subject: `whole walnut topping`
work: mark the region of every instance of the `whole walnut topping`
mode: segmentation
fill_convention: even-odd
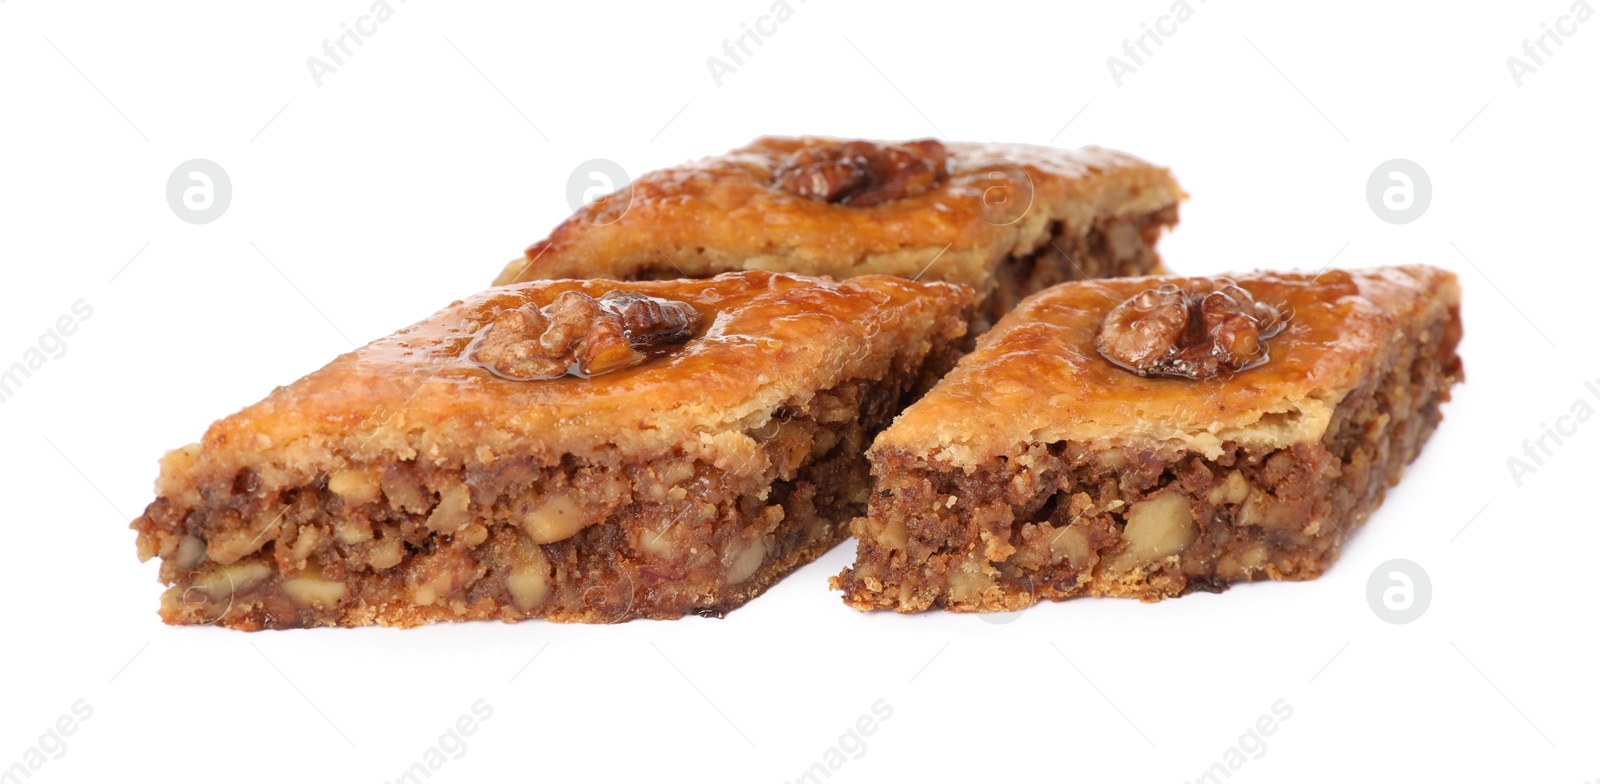
[[[649,357],[636,349],[685,341],[700,327],[700,313],[688,303],[649,296],[633,290],[611,290],[597,299],[574,289],[563,293],[543,309],[528,305],[501,313],[481,336],[473,357],[497,374],[515,380],[550,379],[574,372],[587,377],[642,364]]]
[[[1257,300],[1227,277],[1214,281],[1192,280],[1185,290],[1172,283],[1144,291],[1114,307],[1105,318],[1095,342],[1100,353],[1114,364],[1143,376],[1161,376],[1205,380],[1254,367],[1268,360],[1266,341],[1283,330],[1288,320],[1275,306]]]
[[[776,171],[776,184],[781,190],[818,201],[865,207],[913,196],[932,190],[947,176],[947,155],[944,145],[934,138],[895,144],[881,144],[865,141],[824,143],[796,150]]]

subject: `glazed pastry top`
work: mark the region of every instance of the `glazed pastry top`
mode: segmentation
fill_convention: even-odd
[[[972,292],[964,287],[872,275],[840,282],[783,274],[748,271],[699,280],[538,282],[495,288],[451,305],[428,319],[345,355],[261,401],[212,425],[199,444],[164,462],[158,493],[171,495],[196,473],[225,476],[249,465],[271,483],[290,484],[273,472],[314,473],[346,461],[420,460],[455,463],[512,454],[554,461],[571,454],[590,459],[645,459],[676,449],[730,455],[780,407],[850,379],[892,371],[887,367],[936,339],[963,335]],[[567,371],[520,378],[494,365],[532,351],[539,358],[565,352]],[[560,301],[606,303],[621,316],[607,322],[604,308],[581,325],[563,314]],[[598,357],[633,351],[641,356],[581,372],[586,342],[602,334]],[[483,350],[503,323],[517,327],[534,312],[545,313],[543,328],[501,334],[501,353]]]
[[[863,274],[889,274],[965,283],[982,291],[993,266],[1010,253],[1029,253],[1048,238],[1051,224],[1061,222],[1085,229],[1094,220],[1156,212],[1185,197],[1167,170],[1123,153],[1093,147],[1071,150],[1029,145],[996,145],[937,141],[877,142],[817,138],[766,137],[727,154],[645,174],[620,191],[585,206],[504,269],[496,284],[537,279],[703,277],[729,270],[764,269],[843,278]]]
[[[1071,282],[1031,295],[978,341],[978,348],[876,440],[873,450],[901,449],[967,467],[996,456],[1013,455],[1028,444],[1076,441],[1101,446],[1191,449],[1214,457],[1225,442],[1281,447],[1322,438],[1335,406],[1373,370],[1374,361],[1392,341],[1440,341],[1426,329],[1450,330],[1440,345],[1452,352],[1459,337],[1459,286],[1453,273],[1421,265],[1353,271],[1330,270],[1317,274],[1257,272],[1231,278],[1252,300],[1279,313],[1281,332],[1256,334],[1263,356],[1237,371],[1224,367],[1211,379],[1142,374],[1104,355],[1099,346],[1108,317],[1119,305],[1166,286],[1189,290],[1216,288],[1219,280],[1157,277]]]

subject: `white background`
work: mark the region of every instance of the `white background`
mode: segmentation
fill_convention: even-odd
[[[1506,462],[1581,399],[1600,409],[1583,380],[1596,380],[1595,128],[1600,22],[1587,21],[1518,87],[1505,62],[1570,8],[1568,0],[1500,4],[1193,2],[1194,14],[1118,87],[1105,63],[1171,2],[906,5],[791,0],[795,13],[718,87],[705,61],[769,9],[769,0],[686,4],[573,3],[483,7],[409,0],[318,87],[305,61],[368,10],[369,0],[297,4],[0,2],[0,367],[18,360],[80,299],[94,314],[1,408],[4,552],[0,557],[0,767],[16,763],[81,698],[94,712],[29,781],[104,781],[142,766],[207,781],[393,780],[480,698],[494,713],[430,779],[790,781],[807,771],[880,699],[894,711],[827,781],[995,779],[1185,782],[1205,772],[1279,699],[1294,713],[1228,781],[1401,780],[1581,782],[1600,777],[1594,595],[1600,417],[1585,423],[1517,486]],[[538,623],[256,633],[160,625],[155,564],[138,564],[127,522],[149,502],[157,457],[270,390],[487,284],[503,264],[567,215],[566,179],[586,159],[609,158],[635,173],[726,150],[767,132],[1115,146],[1171,166],[1192,197],[1162,252],[1180,272],[1426,262],[1459,271],[1465,290],[1467,376],[1430,445],[1326,577],[1303,584],[1255,584],[1153,605],[1093,599],[1039,607],[1015,617],[858,615],[824,585],[853,555],[842,546],[727,618],[590,627]],[[1376,218],[1364,191],[1375,166],[1394,157],[1415,161],[1431,175],[1433,201],[1417,222],[1393,226]],[[164,196],[168,174],[192,157],[214,160],[231,175],[232,204],[208,226],[178,221]],[[1412,559],[1432,577],[1433,601],[1417,622],[1391,626],[1367,605],[1367,577],[1389,558]]]

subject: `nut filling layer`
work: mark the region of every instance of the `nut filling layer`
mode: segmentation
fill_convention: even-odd
[[[1162,231],[1178,222],[1176,206],[1150,213],[1096,220],[1081,231],[1074,231],[1061,222],[1052,222],[1037,249],[1028,253],[1007,255],[994,269],[994,288],[978,314],[972,337],[991,326],[1029,295],[1063,282],[1099,278],[1149,275],[1161,265],[1154,246]]]
[[[1228,278],[1192,280],[1186,289],[1171,283],[1142,292],[1117,305],[1108,313],[1096,338],[1096,348],[1108,361],[1142,376],[1158,376],[1204,380],[1262,365],[1268,358],[1267,340],[1284,330],[1287,320],[1274,305],[1258,301]]]
[[[247,468],[233,495],[206,511],[184,510],[162,498],[141,517],[141,549],[163,556],[162,579],[173,584],[161,603],[168,622],[211,623],[246,629],[362,624],[368,615],[408,606],[418,618],[497,617],[506,621],[526,617],[607,622],[643,616],[668,618],[690,613],[718,615],[764,587],[774,575],[840,541],[849,515],[860,512],[868,484],[861,443],[894,412],[896,389],[854,383],[821,395],[755,434],[773,465],[770,490],[693,459],[629,466],[571,462],[550,468],[515,459],[477,467],[429,466],[411,463],[380,467],[355,466],[331,474],[324,484],[284,489],[252,488]],[[638,525],[622,526],[606,521],[624,510]],[[844,421],[818,421],[819,405]],[[854,417],[864,408],[873,417],[864,423]]]
[[[136,521],[141,558],[161,557],[160,578],[171,586],[162,597],[161,616],[169,623],[210,624],[249,630],[380,623],[404,626],[441,620],[546,618],[555,621],[616,622],[642,617],[721,616],[844,539],[849,518],[863,513],[871,485],[863,449],[909,399],[953,365],[958,355],[953,343],[938,340],[920,364],[896,368],[881,380],[855,379],[780,407],[771,420],[745,434],[757,444],[764,471],[737,473],[701,460],[669,455],[646,463],[611,458],[540,465],[527,457],[505,456],[488,465],[438,465],[416,460],[384,465],[351,464],[310,485],[270,488],[248,467],[222,486],[207,489],[204,507],[191,508],[178,499],[160,498]]]

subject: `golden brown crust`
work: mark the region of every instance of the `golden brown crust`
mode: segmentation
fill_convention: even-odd
[[[1331,270],[1318,274],[1261,272],[1232,276],[1239,286],[1290,316],[1286,330],[1266,342],[1270,356],[1266,364],[1212,381],[1139,376],[1110,362],[1095,347],[1104,316],[1119,304],[1142,291],[1164,284],[1190,285],[1184,278],[1141,278],[1067,283],[1032,296],[995,326],[936,388],[908,410],[876,442],[875,449],[900,448],[966,467],[1014,451],[1019,445],[1035,441],[1187,448],[1214,457],[1226,442],[1277,447],[1320,438],[1336,405],[1361,377],[1360,359],[1384,342],[1409,339],[1394,328],[1424,309],[1456,306],[1461,295],[1454,274],[1432,267],[1407,266],[1358,271]]]
[[[507,266],[496,283],[541,279],[603,277],[619,279],[704,276],[737,269],[767,269],[841,278],[865,274],[886,274],[948,281],[975,286],[980,304],[987,296],[994,268],[1003,258],[1036,252],[1051,239],[1053,227],[1063,226],[1068,237],[1087,234],[1095,223],[1165,213],[1169,224],[1184,194],[1166,170],[1125,154],[1097,148],[1065,150],[1037,146],[946,143],[948,174],[932,189],[862,207],[808,198],[778,186],[778,172],[796,151],[841,144],[835,139],[767,137],[729,153],[638,177],[623,196],[587,205]]]

